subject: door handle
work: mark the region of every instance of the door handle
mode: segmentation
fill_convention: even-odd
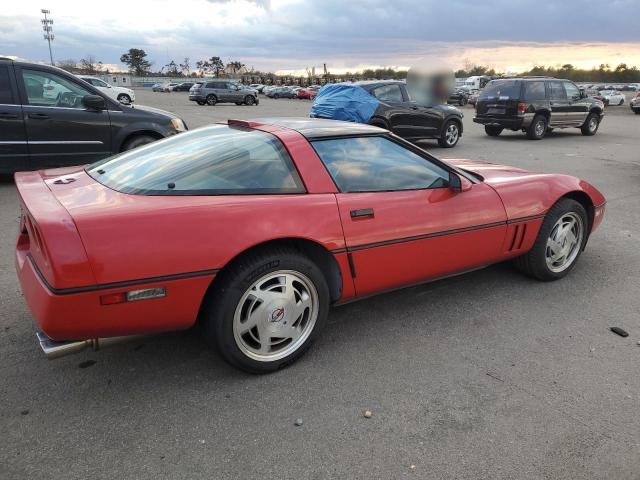
[[[363,208],[365,209],[361,209],[351,210],[350,213],[351,218],[364,218],[369,217],[373,218],[374,216],[374,210],[371,208]]]
[[[30,113],[29,115],[28,113],[28,118],[41,120],[51,118],[47,115],[42,113]]]
[[[0,112],[0,118],[11,119],[17,119],[19,115],[11,113],[7,112]]]

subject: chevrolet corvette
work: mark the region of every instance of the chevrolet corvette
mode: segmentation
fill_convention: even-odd
[[[510,260],[525,274],[543,281],[559,280],[570,272],[603,218],[606,198],[591,184],[569,175],[533,173],[517,168],[470,160],[439,160],[410,143],[376,126],[320,119],[270,118],[247,121],[232,120],[186,132],[85,166],[17,173],[15,179],[23,211],[14,259],[21,288],[38,327],[39,344],[50,359],[133,335],[184,329],[199,323],[205,339],[233,366],[254,373],[270,372],[299,358],[320,334],[332,305]]]

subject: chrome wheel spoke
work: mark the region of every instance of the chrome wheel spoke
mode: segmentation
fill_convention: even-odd
[[[584,229],[582,220],[580,216],[573,212],[569,212],[560,217],[552,229],[546,243],[546,262],[549,269],[554,272],[558,273],[563,271],[573,264],[579,253],[584,233]]]

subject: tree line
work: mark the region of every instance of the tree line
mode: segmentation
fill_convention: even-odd
[[[590,69],[582,69],[574,67],[572,64],[565,64],[561,66],[535,66],[529,70],[516,74],[516,76],[547,76],[563,78],[578,82],[624,83],[633,83],[640,82],[640,69],[636,66],[629,66],[625,63],[621,63],[613,68],[608,64],[602,64],[598,67],[594,67]],[[475,65],[469,68],[456,71],[455,76],[459,78],[464,78],[477,75],[500,76],[505,76],[505,72],[498,72],[491,68],[483,66]]]

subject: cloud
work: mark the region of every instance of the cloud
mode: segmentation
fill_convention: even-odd
[[[491,64],[498,67],[556,62],[593,65],[620,60],[640,65],[640,36],[637,29],[637,0],[616,0],[605,5],[591,0],[542,2],[526,0],[448,0],[329,0],[315,1],[293,0],[184,0],[177,4],[171,0],[156,0],[152,9],[144,2],[110,1],[110,7],[96,17],[90,4],[79,4],[70,0],[58,0],[52,13],[56,38],[53,45],[55,58],[80,58],[90,53],[106,63],[117,63],[121,54],[132,47],[144,48],[158,67],[173,59],[191,58],[192,62],[215,55],[227,60],[240,59],[249,66],[267,70],[298,70],[325,62],[334,70],[373,65],[409,65],[442,57],[461,67],[467,61]],[[49,56],[41,34],[38,11],[12,3],[0,15],[0,52],[38,60]]]

